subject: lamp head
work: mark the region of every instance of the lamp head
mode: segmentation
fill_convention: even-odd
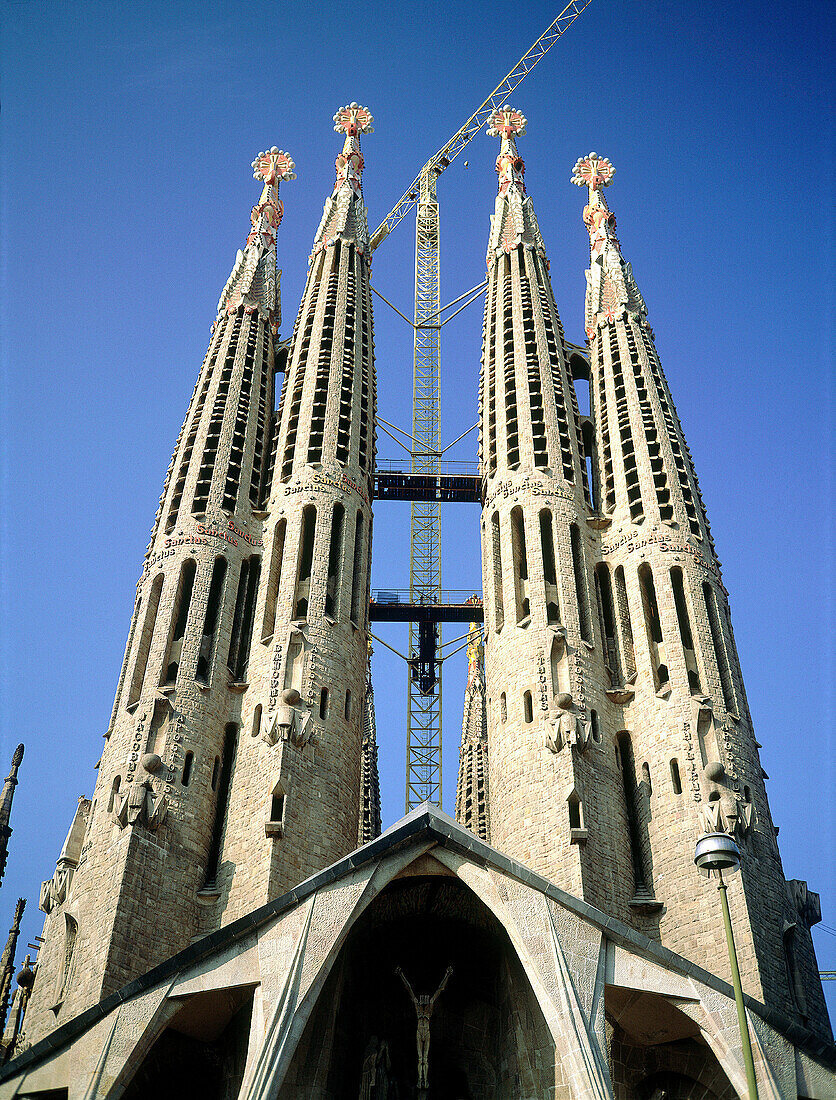
[[[740,850],[734,839],[726,833],[710,833],[701,837],[698,841],[695,849],[694,862],[700,870],[708,872],[715,871],[734,871],[739,867],[741,856]]]

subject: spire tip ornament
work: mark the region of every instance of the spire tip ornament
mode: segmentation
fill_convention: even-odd
[[[252,163],[253,171],[253,178],[263,181],[266,185],[273,185],[283,181],[296,180],[295,165],[290,155],[274,146],[270,149],[259,153]]]
[[[373,125],[374,119],[367,108],[353,102],[338,109],[334,116],[334,130],[352,137],[362,134],[370,134],[374,132]]]
[[[586,156],[578,159],[574,167],[571,182],[578,186],[587,186],[592,191],[598,191],[603,187],[611,184],[616,169],[606,157],[600,157],[596,152],[591,152]]]
[[[486,132],[487,136],[499,136],[509,138],[513,135],[522,136],[526,135],[527,119],[520,111],[505,104],[490,116]]]

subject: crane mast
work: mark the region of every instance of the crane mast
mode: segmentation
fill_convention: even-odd
[[[414,319],[414,381],[412,433],[415,449],[412,455],[412,473],[437,474],[439,467],[440,425],[440,251],[439,212],[436,186],[438,175],[431,161],[420,174],[416,222],[416,265]],[[440,623],[423,621],[410,623],[410,665],[408,691],[406,790],[406,813],[426,800],[441,806],[442,795]],[[441,513],[439,501],[413,500],[411,507],[410,602],[436,605],[441,602]]]
[[[439,474],[440,446],[440,239],[437,179],[574,21],[592,0],[572,0],[549,26],[457,132],[428,161],[414,181],[373,234],[369,245],[373,251],[412,209],[416,208],[416,248],[415,271],[412,474]],[[422,618],[410,623],[406,780],[406,813],[426,801],[442,805],[441,657],[441,621]],[[440,501],[413,499],[411,511],[410,603],[438,607],[441,603],[441,562]]]

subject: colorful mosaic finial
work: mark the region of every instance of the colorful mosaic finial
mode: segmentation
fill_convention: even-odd
[[[354,102],[343,107],[339,108],[333,117],[335,124],[334,128],[336,132],[344,133],[348,136],[354,137],[360,134],[373,134],[373,117],[367,108]]]
[[[590,152],[587,156],[580,158],[574,166],[571,182],[578,186],[587,186],[589,190],[589,201],[583,212],[583,220],[590,234],[592,262],[602,262],[605,250],[611,245],[618,251],[620,260],[620,247],[615,233],[616,221],[615,216],[609,210],[602,192],[604,187],[609,186],[616,170],[610,161],[594,152]]]
[[[283,216],[283,206],[278,196],[279,183],[296,179],[295,164],[288,154],[274,146],[269,150],[260,152],[252,163],[253,178],[265,182],[260,201],[253,209],[251,215],[252,230],[247,239],[247,244],[262,242],[266,248],[275,245],[276,235]]]
[[[264,183],[259,201],[251,210],[251,227],[244,250],[239,251],[236,262],[219,301],[218,311],[231,315],[243,304],[249,313],[259,308],[268,317],[271,330],[275,333],[280,322],[280,308],[275,258],[276,234],[283,218],[283,205],[279,198],[279,186],[281,182],[296,179],[295,165],[290,155],[274,146],[268,150],[260,152],[252,162],[253,178]]]
[[[496,161],[496,169],[499,179],[499,194],[504,195],[512,185],[516,185],[524,195],[525,191],[524,175],[525,165],[516,148],[515,137],[526,135],[527,119],[520,111],[505,104],[490,116],[486,132],[490,136],[500,136],[502,140],[500,153]]]
[[[490,136],[502,136],[510,138],[512,135],[525,136],[528,119],[518,110],[513,108],[506,104],[490,116],[486,133]]]
[[[610,185],[616,170],[610,161],[594,152],[590,152],[587,156],[578,159],[574,167],[571,182],[579,186],[587,186],[591,191],[600,191],[602,187]]]
[[[336,191],[346,183],[350,185],[357,196],[361,194],[361,180],[364,162],[360,149],[359,135],[373,133],[373,117],[366,107],[351,103],[339,109],[334,116],[334,128],[336,132],[345,134],[344,148],[336,159],[335,164],[337,172],[334,190]]]
[[[643,324],[646,318],[646,306],[633,278],[631,266],[623,260],[620,243],[616,235],[616,217],[609,209],[602,190],[611,184],[616,169],[606,157],[591,152],[574,164],[571,183],[588,188],[588,202],[583,211],[583,220],[590,236],[590,269],[587,276],[586,315],[586,335],[591,341],[597,328],[628,312]]]

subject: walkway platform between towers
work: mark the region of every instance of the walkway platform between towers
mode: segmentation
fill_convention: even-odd
[[[400,462],[396,460],[380,460],[373,474],[373,497],[378,500],[397,500],[481,503],[482,482],[477,463],[448,460],[441,460],[436,463],[436,470],[432,472],[417,472],[409,469],[409,462]]]
[[[45,1097],[72,1100],[137,1100],[199,1095],[205,1100],[289,1100],[304,1096],[360,1095],[371,1065],[384,1066],[402,1098],[414,1095],[416,1015],[397,973],[399,967],[420,995],[437,988],[447,967],[453,970],[432,1015],[428,1098],[451,1095],[529,1097],[545,1100],[610,1100],[618,1094],[688,1096],[730,1098],[747,1093],[733,992],[728,983],[554,885],[482,841],[426,802],[378,837],[282,896],[199,940],[61,1027],[0,1069],[0,1099]],[[760,1097],[826,1100],[836,1095],[836,1047],[781,1015],[746,997]]]
[[[382,589],[372,591],[369,604],[369,622],[484,622],[484,612],[480,598],[477,603],[467,590],[441,590],[439,601],[422,600],[412,601],[409,589]]]

